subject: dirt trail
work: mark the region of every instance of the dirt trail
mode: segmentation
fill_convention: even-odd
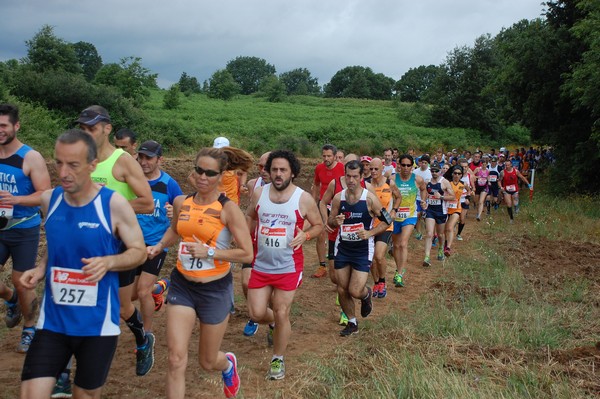
[[[297,388],[302,385],[303,372],[309,366],[303,363],[305,353],[324,358],[332,354],[336,346],[343,345],[350,340],[360,339],[360,335],[348,338],[340,338],[339,309],[335,304],[335,290],[328,278],[314,279],[309,277],[316,268],[317,262],[314,241],[304,247],[306,260],[304,282],[297,292],[292,312],[292,335],[286,358],[286,378],[282,381],[267,381],[266,375],[272,353],[266,342],[266,327],[261,325],[255,337],[243,337],[242,330],[249,317],[241,290],[239,267],[234,270],[236,311],[230,320],[222,349],[235,352],[238,359],[242,385],[241,397],[250,398],[259,397],[303,397]],[[134,337],[123,323],[117,351],[103,396],[107,398],[125,398],[164,397],[167,362],[167,352],[165,331],[166,315],[164,308],[155,314],[154,331],[156,336],[155,365],[149,375],[140,378],[135,375]],[[410,242],[409,265],[406,275],[406,287],[396,289],[391,282],[395,268],[393,261],[387,257],[388,296],[383,299],[374,299],[374,311],[368,319],[373,324],[384,315],[394,310],[409,311],[410,306],[428,291],[436,287],[436,281],[442,272],[443,264],[434,260],[431,268],[422,268],[423,243],[412,238]],[[17,398],[23,355],[16,354],[14,349],[20,333],[19,329],[9,330],[2,328],[0,332],[0,350],[3,354],[0,369],[1,398]],[[207,373],[201,370],[197,363],[197,348],[198,336],[195,330],[191,343],[187,377],[187,398],[222,397],[222,384],[219,372]],[[192,165],[192,159],[168,159],[164,167],[182,186],[184,192],[190,192],[186,177]],[[315,160],[303,160],[303,171],[295,183],[309,191]],[[456,249],[464,255],[468,248],[468,240],[477,226],[471,217],[463,234],[465,241],[456,244]],[[174,256],[169,254],[163,275],[167,275],[174,265]],[[540,267],[551,264],[549,255],[539,251],[539,256],[548,261],[535,262]],[[582,274],[590,274],[589,265],[580,265]],[[569,271],[568,263],[562,263],[562,271]],[[359,325],[364,322],[359,317]]]

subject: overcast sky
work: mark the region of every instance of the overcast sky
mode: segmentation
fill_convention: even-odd
[[[307,68],[321,85],[327,83],[336,72],[347,66],[360,65],[397,80],[410,68],[443,62],[448,52],[457,46],[472,45],[479,35],[489,33],[493,36],[520,20],[540,17],[543,10],[540,0],[238,0],[223,0],[215,1],[193,0],[144,1],[134,0],[20,0],[2,2],[0,61],[26,56],[26,43],[45,23],[54,26],[56,36],[70,42],[86,41],[94,44],[105,63],[118,62],[123,57],[132,56],[141,57],[143,66],[158,74],[158,83],[162,88],[177,82],[183,71],[202,82],[237,56],[253,56],[262,58],[276,67],[277,74],[297,68]]]

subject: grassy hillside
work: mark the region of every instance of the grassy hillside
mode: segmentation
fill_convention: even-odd
[[[211,145],[214,138],[220,135],[228,137],[233,145],[244,148],[256,154],[275,148],[287,148],[307,157],[320,156],[320,145],[330,142],[345,150],[362,154],[381,154],[384,148],[396,147],[403,151],[411,147],[423,152],[442,147],[447,150],[454,148],[468,149],[498,147],[512,144],[507,142],[497,143],[484,139],[485,133],[465,129],[433,128],[424,127],[427,116],[427,108],[418,105],[388,101],[349,99],[335,99],[301,96],[293,96],[280,103],[271,103],[260,97],[250,96],[239,96],[231,101],[214,100],[200,94],[188,96],[180,95],[181,105],[175,110],[163,109],[163,98],[165,91],[155,90],[142,108],[141,123],[136,126],[127,126],[137,131],[141,140],[154,139],[162,143],[168,150],[167,156],[195,153],[200,147]],[[47,157],[52,156],[55,137],[70,126],[77,115],[67,117],[57,115],[42,108],[9,99],[20,106],[22,125],[20,136],[23,141],[38,149]],[[527,145],[527,132],[520,129],[511,141]],[[114,126],[118,129],[125,126]]]

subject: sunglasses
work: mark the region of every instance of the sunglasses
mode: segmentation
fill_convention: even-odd
[[[401,163],[400,166],[405,167],[411,167],[414,165],[410,164],[405,164]]]
[[[460,172],[453,172],[453,175],[462,175],[462,173]]]
[[[379,168],[368,168],[372,171],[376,171],[380,169]]]
[[[214,177],[220,174],[220,172],[218,171],[208,169],[204,169],[198,166],[195,166],[194,168],[195,172],[199,175],[205,174],[208,177]]]

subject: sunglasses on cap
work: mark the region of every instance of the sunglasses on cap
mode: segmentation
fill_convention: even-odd
[[[208,169],[204,169],[198,166],[195,166],[194,168],[195,172],[199,175],[205,174],[208,177],[214,177],[220,174],[220,172],[218,171]]]

